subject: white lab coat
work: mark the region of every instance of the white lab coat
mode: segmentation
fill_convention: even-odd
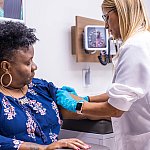
[[[137,33],[126,41],[124,45],[120,49],[117,56],[114,59],[114,67],[115,71],[112,85],[107,92],[110,97],[108,101],[111,105],[118,109],[125,111],[123,115],[119,118],[112,117],[113,130],[115,134],[116,146],[116,150],[150,150],[150,32],[146,31],[142,31]]]

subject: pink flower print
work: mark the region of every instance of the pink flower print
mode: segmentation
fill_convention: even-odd
[[[13,106],[9,106],[11,107],[4,109],[5,114],[3,115],[8,115],[7,119],[9,120],[14,119],[12,118],[16,116],[16,114]]]
[[[5,111],[4,115],[7,115],[7,119],[9,120],[14,119],[12,118],[16,116],[15,108],[9,103],[9,101],[5,98],[3,98],[2,103],[4,107],[4,113]]]
[[[34,111],[35,109],[36,113],[40,113],[41,115],[45,115],[46,114],[46,110],[42,105],[41,103],[37,102],[35,101],[37,100],[30,100],[29,106],[30,105],[33,109]]]
[[[52,142],[56,142],[57,140],[58,135],[54,133],[53,134],[50,128],[50,131],[49,136]]]
[[[28,89],[28,92],[32,94],[33,95],[37,95],[37,93],[32,89]]]
[[[13,139],[14,148],[17,148],[18,150],[19,146],[24,142],[19,140]]]
[[[53,100],[52,104],[52,108],[55,110],[57,118],[58,118],[58,121],[60,125],[62,124],[62,120],[60,119],[59,112],[58,108],[55,102]]]
[[[36,100],[30,100],[29,104],[32,105],[34,105],[36,102]]]
[[[37,126],[34,120],[33,120],[31,115],[27,112],[26,111],[26,115],[28,116],[27,124],[26,122],[28,136],[34,138],[35,138],[35,130]]]

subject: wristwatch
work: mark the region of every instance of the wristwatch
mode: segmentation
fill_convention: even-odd
[[[79,101],[76,106],[76,110],[77,114],[82,114],[82,110],[83,102],[85,101]]]

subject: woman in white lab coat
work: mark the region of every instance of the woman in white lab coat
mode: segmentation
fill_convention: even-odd
[[[113,81],[110,87],[106,93],[100,95],[94,96],[90,96],[88,101],[83,100],[78,102],[75,101],[67,92],[62,89],[57,92],[57,103],[69,110],[74,112],[96,116],[108,117],[112,117],[113,130],[115,135],[115,140],[116,150],[150,150],[150,39],[149,24],[148,20],[143,4],[142,0],[104,0],[102,4],[103,16],[105,23],[106,27],[115,39],[122,40],[122,44],[117,54],[113,59],[114,69],[114,74]],[[68,87],[68,92],[73,92],[73,88],[71,91]]]

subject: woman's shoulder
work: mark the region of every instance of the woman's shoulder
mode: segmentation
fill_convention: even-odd
[[[119,51],[119,57],[118,57],[120,62],[126,61],[129,65],[129,63],[133,65],[133,63],[138,63],[136,64],[143,62],[143,63],[147,61],[148,63],[150,62],[149,57],[150,53],[149,48],[150,50],[150,40],[149,42],[150,37],[150,33],[147,31],[143,31],[141,32],[140,32],[129,38],[121,47]]]
[[[43,93],[44,95],[51,94],[51,97],[55,97],[56,92],[58,88],[51,82],[49,82],[45,80],[37,78],[33,78],[31,83],[29,85],[29,89],[33,89],[37,92]]]
[[[40,88],[44,87],[45,88],[49,88],[51,89],[54,88],[52,89],[56,88],[57,90],[57,87],[52,83],[54,82],[49,82],[46,80],[37,78],[33,78],[31,84],[30,82],[29,87],[42,87]]]
[[[33,78],[31,83],[36,84],[44,84],[42,83],[47,81],[39,78]]]
[[[124,46],[132,45],[135,46],[143,46],[143,44],[148,43],[150,46],[149,38],[150,40],[150,32],[146,30],[144,31],[142,31],[138,32],[132,36],[128,39],[127,40],[124,44]]]
[[[136,51],[136,54],[139,50],[139,52],[144,51],[148,51],[146,50],[150,49],[150,40],[149,42],[150,36],[150,32],[148,31],[142,31],[140,32],[139,32],[135,34],[125,41],[125,42],[120,48],[120,53],[127,52],[128,50],[131,54],[133,51],[134,55]]]

